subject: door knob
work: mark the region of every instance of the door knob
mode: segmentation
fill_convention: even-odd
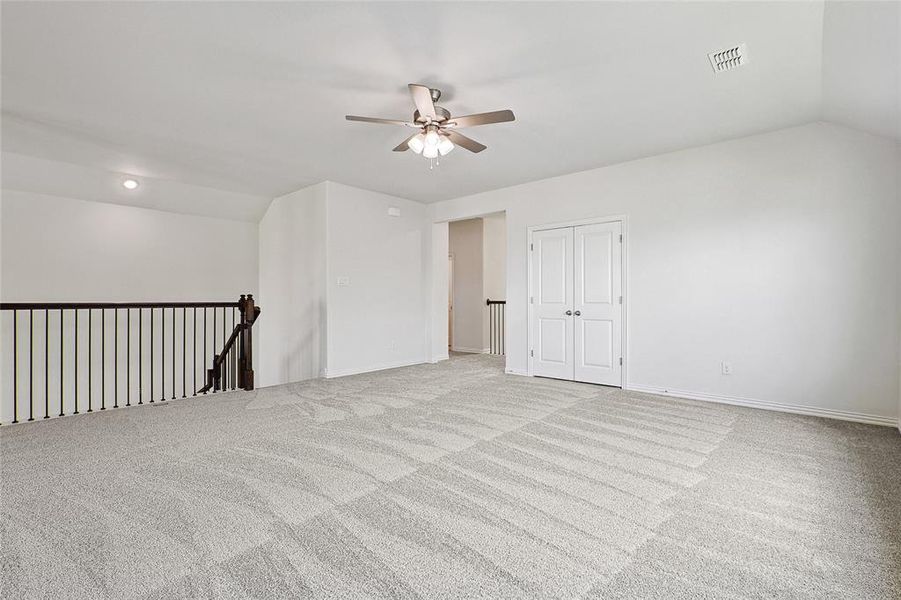
[[[580,316],[581,314],[581,312],[577,310],[574,312],[575,316]]]
[[[567,310],[565,313],[565,315],[570,316],[573,314],[571,310]]]

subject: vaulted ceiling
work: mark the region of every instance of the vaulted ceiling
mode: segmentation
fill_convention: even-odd
[[[76,187],[85,195],[128,202],[128,195],[104,189],[103,174],[131,173],[156,182],[164,206],[198,202],[198,187],[225,190],[238,218],[254,218],[271,198],[326,179],[425,202],[430,202],[822,119],[824,4],[815,2],[529,3],[56,3],[2,3],[2,82],[4,186],[46,186],[49,194]],[[489,148],[478,156],[457,149],[432,171],[422,157],[390,150],[408,134],[403,128],[346,122],[345,113],[407,119],[412,111],[406,83],[423,83],[444,91],[440,104],[457,114],[512,108],[518,120],[467,131]],[[750,62],[737,70],[714,75],[706,53],[746,42]],[[188,212],[216,214],[215,201],[200,198],[215,208],[193,207]],[[193,186],[176,192],[166,181]]]

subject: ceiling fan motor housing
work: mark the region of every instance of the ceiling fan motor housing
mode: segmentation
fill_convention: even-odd
[[[445,108],[435,105],[434,109],[437,117],[434,121],[440,122],[444,122],[450,119],[451,113]],[[413,121],[417,123],[421,123],[425,124],[428,120],[428,118],[421,116],[419,111],[415,110],[413,114]]]

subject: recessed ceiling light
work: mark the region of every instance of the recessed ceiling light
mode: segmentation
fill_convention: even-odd
[[[137,188],[139,185],[138,181],[133,179],[125,179],[122,183],[123,187],[124,187],[129,190],[133,190]]]

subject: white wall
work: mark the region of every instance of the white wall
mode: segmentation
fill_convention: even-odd
[[[241,292],[255,292],[257,284],[257,228],[255,224],[241,221],[195,216],[4,189],[2,193],[2,287],[0,293],[4,302],[66,301],[153,301],[236,300]]]
[[[429,360],[434,363],[448,358],[448,323],[447,304],[449,296],[449,279],[447,271],[449,240],[449,223],[445,222],[431,224],[431,259],[427,276],[427,285],[430,278],[430,294],[426,296],[425,314],[430,320],[428,335]],[[443,310],[434,308],[443,306]]]
[[[431,248],[426,206],[400,198],[328,182],[328,217],[327,266],[328,292],[328,377],[424,362],[428,361],[429,319],[427,305],[430,265],[427,259]],[[401,216],[389,216],[387,210],[392,207],[400,209]],[[339,279],[346,280],[347,285],[338,285]]]
[[[504,213],[486,215],[483,219],[483,251],[484,267],[483,271],[484,293],[486,299],[501,300],[505,299],[506,291],[506,218]]]
[[[471,352],[482,352],[486,350],[483,323],[484,319],[483,274],[483,221],[479,218],[453,222],[449,224],[449,252],[454,256],[453,290],[454,304],[452,349],[456,351]]]
[[[291,382],[320,376],[325,367],[326,331],[326,218],[327,184],[323,183],[274,199],[259,225],[260,265],[259,300],[264,306],[265,313],[257,323],[261,357],[257,386],[267,386]]]
[[[510,372],[527,373],[527,227],[593,217],[627,215],[628,288],[626,295],[628,315],[627,386],[703,397],[810,407],[816,413],[848,416],[872,415],[890,421],[898,415],[899,311],[899,206],[896,186],[897,146],[884,139],[826,124],[813,124],[493,191],[432,205],[432,220],[436,222],[507,210],[507,367]],[[720,361],[731,361],[735,373],[722,376]],[[446,310],[436,302],[433,311]]]
[[[234,301],[243,292],[257,293],[257,226],[247,222],[188,215],[4,189],[0,206],[0,296],[4,302]],[[95,411],[104,397],[110,407],[117,391],[123,405],[129,392],[137,402],[139,383],[136,372],[130,383],[123,377],[117,382],[112,375],[115,363],[124,364],[129,331],[126,314],[120,311],[119,327],[115,327],[115,311],[92,311],[90,330],[87,311],[81,311],[77,337],[82,345],[78,358],[80,411],[86,410],[89,385]],[[208,313],[207,354],[203,355],[203,316],[194,331],[192,311],[166,311],[167,327],[161,331],[161,313],[156,311],[155,356],[165,346],[167,367],[173,356],[171,323],[175,320],[175,356],[178,367],[174,390],[170,370],[153,378],[157,400],[162,394],[162,383],[166,384],[165,397],[191,395],[203,380],[203,360],[211,360],[213,352],[212,310]],[[34,346],[29,350],[29,314],[20,310],[18,327],[19,353],[18,381],[20,417],[24,414],[29,390],[28,353],[34,352],[34,401],[36,419],[44,416],[44,336],[45,316],[41,310],[34,314]],[[51,416],[59,413],[59,312],[51,311],[47,350],[49,356],[47,402]],[[64,400],[67,413],[74,407],[74,313],[67,310],[63,346]],[[0,422],[11,421],[12,373],[11,349],[6,344],[0,350],[2,369]],[[149,401],[150,344],[149,311],[143,312],[143,401]],[[136,310],[132,312],[130,345],[132,370],[137,368],[138,327]],[[4,310],[2,339],[11,340],[12,315]],[[89,339],[94,347],[90,356],[93,379],[89,384],[87,373]],[[221,311],[216,329],[220,347],[223,341]],[[187,372],[184,379],[180,376],[183,357]],[[198,355],[198,366],[194,370],[193,355]],[[116,358],[113,351],[117,344],[121,352]],[[102,379],[104,364],[109,375]]]

